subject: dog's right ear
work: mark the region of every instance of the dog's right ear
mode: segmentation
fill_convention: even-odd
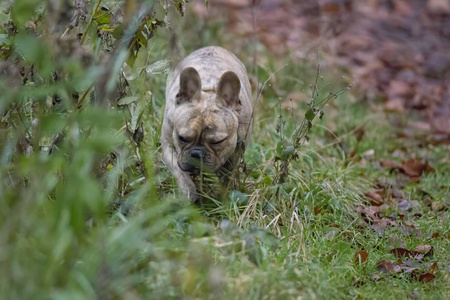
[[[199,75],[196,69],[191,67],[187,67],[180,74],[180,88],[176,97],[176,101],[177,105],[189,102],[193,101],[192,100],[200,97],[201,89],[201,80]]]

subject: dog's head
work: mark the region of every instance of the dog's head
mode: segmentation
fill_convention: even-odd
[[[196,69],[190,67],[183,70],[180,75],[180,88],[176,97],[176,108],[174,112],[174,127],[173,136],[174,146],[178,155],[178,164],[181,170],[194,173],[200,169],[211,172],[217,171],[234,153],[238,140],[238,115],[241,104],[239,98],[241,86],[238,76],[233,72],[229,71],[223,74],[219,80],[215,91],[207,92],[202,91],[202,85],[200,77]]]

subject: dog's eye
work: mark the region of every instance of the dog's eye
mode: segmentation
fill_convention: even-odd
[[[214,142],[209,143],[212,145],[217,145],[225,141],[227,138]]]
[[[180,135],[178,135],[178,138],[180,142],[184,143],[188,143],[189,141],[185,138]]]

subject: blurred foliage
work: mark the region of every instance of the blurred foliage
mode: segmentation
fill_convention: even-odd
[[[171,21],[184,14],[185,0],[137,1],[98,0],[54,1],[2,1],[0,8],[0,177],[0,293],[4,299],[92,299],[175,298],[217,294],[223,291],[223,268],[213,260],[213,253],[222,253],[221,258],[240,252],[259,265],[267,255],[259,241],[274,239],[267,232],[257,229],[236,231],[212,238],[214,229],[196,209],[166,193],[175,186],[158,160],[160,123],[164,104],[163,88],[171,60],[170,45],[160,41],[153,42],[159,30],[171,31]],[[222,249],[213,246],[217,239],[244,246]]]

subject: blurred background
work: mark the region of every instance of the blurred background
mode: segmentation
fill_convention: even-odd
[[[318,48],[323,54],[322,64],[332,71],[338,71],[352,79],[356,84],[352,92],[357,98],[382,107],[386,111],[419,115],[421,121],[412,125],[435,135],[438,140],[449,134],[450,123],[450,94],[448,85],[450,73],[450,4],[448,0],[410,1],[371,0],[367,1],[339,0],[313,0],[297,1],[293,0],[227,1],[209,1],[208,7],[197,1],[192,7],[195,13],[206,27],[218,21],[224,24],[224,35],[220,41],[238,49],[247,49],[255,47],[255,41],[262,43],[270,53],[279,58],[289,55],[296,61],[306,60],[314,62]],[[259,63],[263,64],[265,60],[259,56]],[[375,104],[373,100],[382,100]],[[256,59],[250,55],[248,59]]]

